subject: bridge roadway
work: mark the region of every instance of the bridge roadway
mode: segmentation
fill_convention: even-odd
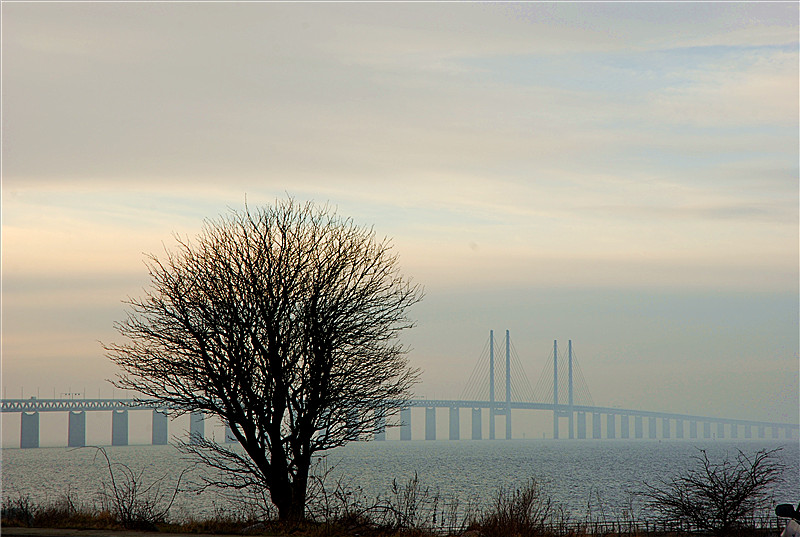
[[[724,418],[664,412],[582,405],[573,405],[546,403],[497,401],[493,404],[488,401],[466,400],[412,399],[397,407],[432,408],[473,408],[488,409],[493,406],[497,410],[505,409],[507,405],[512,409],[553,411],[557,410],[562,413],[568,413],[571,407],[573,412],[581,412],[593,414],[638,416],[655,418],[729,424],[730,425],[775,427],[788,428],[800,431],[800,425],[781,422],[773,422]],[[4,399],[0,400],[0,412],[63,412],[145,410],[165,410],[165,405],[155,401],[127,399]]]
[[[781,429],[785,438],[797,437],[800,425],[787,423],[737,419],[664,412],[598,406],[506,401],[415,399],[397,405],[400,413],[400,440],[411,440],[411,408],[425,408],[425,439],[436,440],[436,409],[449,409],[449,439],[454,440],[461,439],[459,409],[470,409],[472,414],[471,439],[483,439],[483,411],[489,411],[489,439],[495,439],[494,417],[505,414],[505,438],[511,438],[511,421],[508,410],[536,410],[552,412],[556,424],[561,417],[569,420],[569,438],[587,439],[587,413],[591,416],[591,438],[617,438],[617,431],[622,439],[645,437],[644,418],[648,422],[647,438],[657,438],[657,421],[661,420],[661,438],[671,438],[674,429],[675,438],[684,439],[684,422],[689,421],[689,438],[699,438],[697,423],[703,423],[702,438],[711,438],[711,424],[716,425],[716,438],[724,438],[727,430],[731,438],[738,438],[739,427],[744,427],[744,438],[752,438],[752,428],[756,426],[758,438],[765,438],[765,428],[771,428],[772,438],[778,438]],[[39,447],[39,412],[67,412],[69,416],[68,446],[85,446],[85,411],[106,411],[112,414],[112,445],[128,445],[128,410],[151,410],[153,414],[152,444],[167,444],[167,414],[170,410],[154,400],[117,399],[0,399],[0,411],[21,413],[20,447]],[[204,435],[203,414],[193,413],[190,419],[190,431],[192,435]],[[376,440],[385,440],[385,432],[376,435]],[[605,421],[605,436],[602,435],[602,421]],[[232,437],[226,428],[226,442]],[[631,416],[634,420],[633,432],[630,426]],[[558,425],[553,436],[558,439]]]

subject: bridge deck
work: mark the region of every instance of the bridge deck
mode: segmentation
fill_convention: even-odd
[[[557,411],[567,416],[570,411],[579,412],[634,416],[751,426],[779,427],[800,430],[799,424],[707,416],[600,406],[578,405],[556,405],[552,403],[518,402],[495,401],[493,405],[490,401],[466,400],[416,399],[398,405],[398,407],[429,408],[476,408],[487,409],[493,407],[501,411],[508,406],[512,409],[543,410],[553,412]],[[120,399],[30,399],[0,399],[0,412],[64,412],[128,410],[143,410],[164,409],[165,405],[152,400]]]

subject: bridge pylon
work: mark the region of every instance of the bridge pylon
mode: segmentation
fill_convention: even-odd
[[[495,416],[500,415],[505,416],[505,438],[510,440],[512,436],[511,407],[511,366],[510,333],[507,329],[505,333],[505,401],[497,401],[495,397],[495,356],[494,331],[490,329],[489,344],[489,438],[493,440],[496,438]]]
[[[572,340],[568,340],[568,370],[567,375],[568,379],[567,386],[568,391],[566,404],[561,403],[558,390],[559,386],[559,377],[558,364],[559,358],[558,341],[554,339],[553,348],[553,439],[559,439],[559,418],[564,417],[568,418],[568,439],[575,439],[575,421],[574,398],[573,363],[573,357]]]

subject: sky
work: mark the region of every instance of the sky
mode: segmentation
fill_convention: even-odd
[[[289,197],[324,204],[391,239],[405,275],[424,287],[425,299],[410,311],[418,326],[403,335],[411,364],[424,370],[416,392],[421,397],[458,398],[481,357],[490,330],[509,333],[525,374],[534,384],[546,366],[555,339],[563,349],[570,338],[594,402],[600,405],[798,423],[799,348],[798,341],[798,3],[77,3],[3,2],[2,12],[2,396],[45,397],[78,392],[89,397],[118,395],[107,381],[116,373],[100,344],[120,340],[112,325],[124,316],[124,298],[139,295],[148,284],[143,255],[173,248],[175,235],[194,236],[208,217]]]

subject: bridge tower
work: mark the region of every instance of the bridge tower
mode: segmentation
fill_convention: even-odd
[[[567,436],[571,439],[575,438],[574,409],[574,392],[573,369],[573,359],[572,340],[568,340],[568,360],[567,383],[568,395],[566,405],[560,403],[559,399],[558,348],[557,340],[554,340],[553,349],[553,403],[554,407],[553,414],[553,439],[559,439],[559,417],[568,417],[569,435]]]
[[[494,356],[494,345],[493,330],[490,330],[489,345],[489,400],[490,404],[489,413],[489,436],[490,440],[495,440],[495,401]]]
[[[573,394],[573,363],[572,342],[571,338],[568,342],[568,402],[569,408],[568,412],[569,424],[569,439],[574,439],[574,412],[573,407],[574,403]]]
[[[510,337],[509,330],[506,330],[506,388],[506,404],[505,409],[506,421],[505,419],[506,427],[506,439],[508,440],[512,439],[511,417],[511,378]]]
[[[558,387],[558,349],[557,340],[554,340],[553,351],[553,402],[554,406],[553,423],[553,439],[559,439],[559,425],[558,421],[559,417],[559,411],[558,404],[559,406]]]

